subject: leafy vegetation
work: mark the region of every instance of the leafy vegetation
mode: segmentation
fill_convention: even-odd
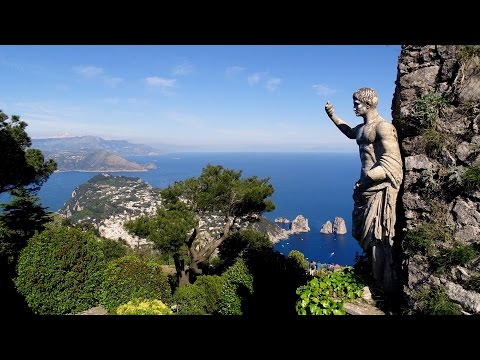
[[[101,302],[105,307],[109,313],[113,313],[118,306],[136,298],[153,299],[158,299],[167,304],[171,303],[171,290],[166,276],[162,271],[160,265],[154,262],[145,262],[134,256],[126,256],[110,262],[105,270],[105,276],[101,288]]]
[[[10,119],[4,112],[0,110],[0,147],[2,150],[2,155],[0,158],[0,193],[26,187],[40,187],[48,178],[56,168],[56,163],[52,160],[45,160],[41,151],[30,148],[31,144],[31,140],[25,130],[27,126],[26,122],[20,120],[20,116],[14,115]]]
[[[296,294],[300,296],[296,304],[296,310],[299,315],[343,315],[346,313],[343,305],[345,300],[352,299],[362,296],[364,284],[358,279],[354,273],[352,268],[343,268],[342,270],[331,272],[328,271],[321,273],[320,277],[315,277],[305,285],[298,288]]]
[[[307,259],[306,261],[304,254],[301,252],[297,250],[293,250],[288,254],[288,258],[291,259],[297,263],[299,267],[305,270],[308,270],[309,268],[309,263]]]
[[[429,288],[424,290],[416,295],[415,300],[417,301],[418,311],[420,314],[429,315],[461,315],[461,307],[450,300],[443,287],[433,286]]]
[[[431,258],[430,261],[433,268],[436,273],[443,273],[449,268],[456,265],[467,265],[469,262],[478,257],[478,252],[473,245],[469,244],[467,245],[463,245],[455,241],[451,248],[444,248],[440,249],[439,255]]]
[[[250,301],[253,290],[253,278],[244,260],[240,259],[223,274],[223,284],[219,304],[219,313],[223,315],[243,315],[248,306],[248,302]]]
[[[112,260],[126,256],[130,254],[131,252],[130,248],[124,244],[118,241],[105,238],[100,239],[100,246],[104,255],[106,261],[109,262]]]
[[[434,253],[434,242],[439,242],[446,243],[453,240],[453,233],[451,229],[439,222],[433,223],[424,223],[419,225],[415,228],[406,231],[403,242],[404,253],[410,256],[419,253],[428,256],[432,256]]]
[[[419,126],[424,129],[431,129],[436,127],[438,118],[442,113],[445,109],[451,105],[449,101],[444,98],[440,93],[435,92],[431,93],[427,93],[417,100],[415,102],[413,106],[414,115],[419,121]]]
[[[76,228],[59,227],[47,229],[33,236],[21,253],[18,262],[18,276],[14,281],[20,294],[24,296],[29,307],[35,314],[59,314],[76,313],[87,309],[97,304],[99,299],[99,291],[103,278],[103,272],[105,265],[104,256],[97,239],[94,234]]]
[[[157,299],[134,299],[125,304],[119,306],[116,310],[116,315],[172,315],[173,311],[166,305],[161,301]]]

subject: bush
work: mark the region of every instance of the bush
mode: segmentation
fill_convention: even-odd
[[[419,253],[428,256],[432,256],[434,248],[432,242],[448,242],[453,240],[453,231],[443,224],[439,223],[424,223],[419,225],[415,228],[407,231],[404,236],[403,247],[406,254],[410,256]]]
[[[145,262],[134,256],[125,256],[109,263],[105,271],[105,277],[102,284],[101,301],[109,312],[113,313],[118,306],[136,298],[153,299],[158,299],[167,304],[171,303],[171,290],[166,276],[161,269],[160,264],[153,262]]]
[[[445,270],[453,266],[458,265],[464,266],[471,261],[477,257],[478,257],[478,253],[474,246],[475,245],[463,245],[455,241],[452,248],[447,248],[441,249],[439,255],[431,258],[430,260],[433,268],[436,273],[444,273]]]
[[[433,286],[432,287],[423,291],[419,293],[416,297],[419,303],[418,311],[422,314],[429,315],[460,315],[462,310],[460,306],[451,301],[445,291],[443,287]]]
[[[131,250],[125,245],[115,240],[104,238],[100,239],[100,245],[103,253],[107,262],[119,258],[126,256]]]
[[[303,253],[297,250],[293,250],[288,254],[288,258],[291,259],[297,263],[299,267],[305,270],[308,270],[309,268],[309,263],[305,258]]]
[[[77,228],[60,227],[50,228],[33,236],[21,253],[18,264],[18,276],[15,280],[17,290],[24,296],[29,307],[37,314],[63,314],[80,312],[98,304],[100,284],[102,283],[105,264],[104,255],[94,234],[90,232],[85,232]]]
[[[205,309],[208,314],[213,314],[218,311],[220,302],[223,284],[223,277],[215,275],[209,276],[199,276],[196,281],[194,285],[204,289],[205,295],[206,305]]]
[[[253,278],[243,260],[238,260],[222,275],[223,279],[223,283],[221,293],[219,307],[219,313],[223,315],[242,315],[247,307],[248,302],[250,301],[253,290]]]
[[[171,309],[161,301],[156,299],[135,299],[128,302],[127,304],[121,305],[117,308],[116,313],[118,315],[172,315],[173,313]]]
[[[198,286],[195,284],[186,284],[186,285],[179,287],[174,294],[173,298],[173,302],[177,307],[177,314],[182,315],[203,315],[207,314],[206,310],[207,304],[206,299],[205,288]]]
[[[342,303],[346,300],[360,297],[363,293],[363,289],[364,285],[355,275],[351,268],[345,268],[339,271],[324,273],[322,277],[316,277],[303,286],[299,287],[296,292],[300,297],[297,302],[296,308],[298,315],[343,315],[346,313]]]

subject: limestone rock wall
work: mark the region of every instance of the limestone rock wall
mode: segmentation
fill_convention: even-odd
[[[403,240],[406,291],[415,305],[416,294],[428,284],[443,285],[449,298],[462,306],[463,310],[472,313],[479,313],[478,296],[472,295],[472,289],[479,288],[471,281],[479,275],[480,267],[477,250],[480,237],[480,193],[479,189],[480,175],[480,46],[409,46],[403,46],[399,58],[395,93],[392,105],[393,123],[397,129],[404,163],[404,181],[398,208],[397,232]],[[458,249],[471,249],[469,256],[460,258]],[[457,277],[458,268],[462,269],[464,277]],[[426,234],[427,242],[421,243],[419,239]],[[450,257],[450,263],[441,260]],[[465,294],[471,294],[464,302]]]

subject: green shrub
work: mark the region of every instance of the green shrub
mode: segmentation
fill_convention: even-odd
[[[442,97],[442,94],[434,92],[435,93],[428,93],[424,95],[413,104],[413,113],[415,117],[419,120],[419,126],[424,129],[435,128],[437,120],[443,110],[450,106],[450,102]]]
[[[104,238],[100,239],[100,245],[103,253],[107,262],[119,258],[123,257],[130,253],[131,251],[127,246],[115,240]]]
[[[171,309],[161,301],[157,299],[134,299],[123,305],[121,305],[117,308],[116,313],[118,315],[172,315],[173,313]]]
[[[451,267],[456,265],[460,265],[464,266],[478,256],[478,252],[473,245],[463,245],[457,242],[455,242],[452,248],[444,248],[440,250],[440,254],[437,256],[429,258],[433,268],[436,273],[444,273],[445,270]]]
[[[297,263],[299,267],[305,270],[308,270],[309,268],[309,264],[308,260],[306,260],[303,253],[297,250],[293,250],[288,254],[288,258],[291,259]]]
[[[416,228],[408,230],[404,235],[403,248],[406,254],[410,256],[419,253],[428,256],[433,255],[434,248],[433,246],[433,242],[448,242],[453,240],[453,234],[451,229],[441,223],[424,223],[417,226]]]
[[[166,276],[161,269],[160,264],[153,262],[145,262],[134,256],[127,256],[112,261],[108,265],[105,271],[105,278],[102,284],[101,302],[111,314],[119,305],[124,304],[135,298],[158,299],[167,304],[171,303],[171,290]]]
[[[421,134],[421,138],[420,143],[423,150],[429,157],[434,158],[440,156],[442,151],[445,147],[449,145],[449,137],[445,133],[438,130],[438,129],[431,127],[433,128],[428,128],[424,130]]]
[[[99,243],[93,233],[83,231],[77,228],[59,227],[53,227],[33,236],[21,253],[18,264],[18,276],[14,281],[20,294],[24,296],[29,307],[37,314],[63,314],[80,312],[98,304],[100,284],[102,283],[105,264],[104,256]]]
[[[206,309],[207,305],[205,289],[206,288],[198,286],[195,284],[187,284],[180,287],[175,291],[172,302],[177,306],[177,314],[182,315],[203,315],[207,314]]]
[[[219,313],[223,315],[242,315],[250,300],[253,292],[253,278],[243,260],[237,260],[223,275],[222,273],[223,281],[219,306]]]
[[[323,273],[321,277],[315,277],[305,285],[298,288],[296,292],[300,297],[296,304],[296,310],[298,315],[342,315],[346,314],[343,304],[345,300],[352,299],[362,296],[364,284],[358,279],[354,273],[352,268],[343,268],[342,270],[331,272]]]
[[[421,292],[415,297],[418,302],[418,310],[421,314],[430,315],[460,315],[462,310],[460,306],[451,301],[446,293],[444,288],[436,286],[433,286]]]
[[[199,276],[194,284],[199,287],[204,289],[205,295],[206,305],[205,309],[208,314],[213,314],[218,311],[220,302],[223,284],[223,277],[215,275],[207,275],[205,276]]]
[[[465,186],[466,190],[480,190],[480,166],[474,166],[467,168],[463,176],[463,182]]]

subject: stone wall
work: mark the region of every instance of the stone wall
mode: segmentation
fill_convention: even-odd
[[[393,122],[398,131],[404,165],[404,181],[398,206],[397,234],[403,239],[406,292],[413,308],[419,307],[418,292],[433,285],[442,286],[448,297],[469,313],[478,313],[480,308],[479,295],[475,290],[475,282],[480,270],[478,256],[463,263],[457,258],[456,249],[477,251],[480,238],[480,192],[476,184],[480,182],[480,46],[435,46],[403,46],[399,58],[395,93],[392,106]],[[411,234],[428,234],[429,245],[415,242]],[[452,256],[450,263],[434,260]]]

